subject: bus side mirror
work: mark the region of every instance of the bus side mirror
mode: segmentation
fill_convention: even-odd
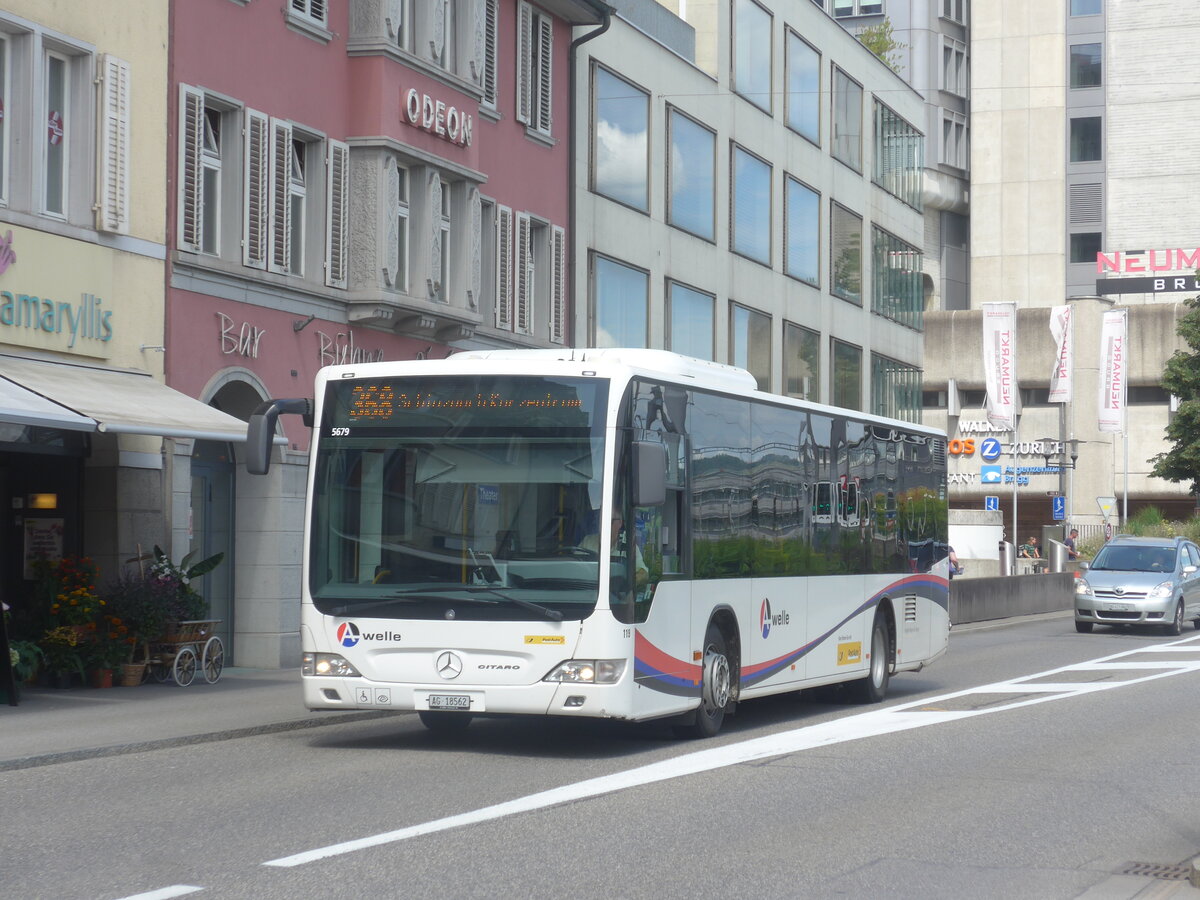
[[[246,455],[246,465],[248,473],[256,475],[265,475],[269,470],[271,453],[277,421],[280,414],[298,414],[304,416],[307,424],[311,425],[312,401],[306,398],[269,400],[260,405],[252,414],[248,424]]]
[[[661,506],[666,500],[666,483],[667,451],[664,444],[636,440],[633,444],[633,503],[635,507]]]

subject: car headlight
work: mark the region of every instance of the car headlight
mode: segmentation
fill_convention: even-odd
[[[1152,588],[1147,594],[1147,599],[1162,599],[1171,597],[1174,591],[1174,585],[1173,581],[1165,581]]]
[[[341,655],[328,653],[304,653],[302,657],[302,676],[361,677],[361,673]]]
[[[614,684],[621,678],[626,664],[625,659],[593,659],[591,660],[565,660],[555,667],[542,679],[548,682]]]
[[[1077,597],[1092,597],[1093,593],[1089,583],[1084,579],[1075,579],[1075,593]]]

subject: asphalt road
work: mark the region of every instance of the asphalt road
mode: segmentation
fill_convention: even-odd
[[[1178,637],[1098,629],[1092,636],[1075,634],[1070,618],[1057,617],[955,632],[948,655],[924,672],[898,676],[884,705],[844,705],[836,689],[747,702],[716,740],[678,743],[665,726],[549,720],[478,720],[461,737],[434,736],[411,715],[14,771],[0,779],[0,894],[19,898],[230,897],[570,897],[575,898],[838,897],[1106,898],[1195,894],[1181,882],[1147,877],[1146,871],[1171,875],[1200,852],[1200,631]]]

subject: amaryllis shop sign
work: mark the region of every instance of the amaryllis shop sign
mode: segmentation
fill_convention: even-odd
[[[414,88],[407,91],[404,98],[404,114],[410,124],[457,144],[470,147],[473,131],[473,119],[470,114],[421,92]]]

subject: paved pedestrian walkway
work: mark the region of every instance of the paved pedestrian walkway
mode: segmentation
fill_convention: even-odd
[[[186,688],[153,682],[134,687],[60,689],[22,686],[19,706],[0,705],[0,771],[166,746],[217,740],[245,735],[327,725],[346,720],[377,717],[395,713],[368,711],[317,713],[306,710],[302,704],[299,670],[269,670],[229,667],[215,685],[198,679]]]

